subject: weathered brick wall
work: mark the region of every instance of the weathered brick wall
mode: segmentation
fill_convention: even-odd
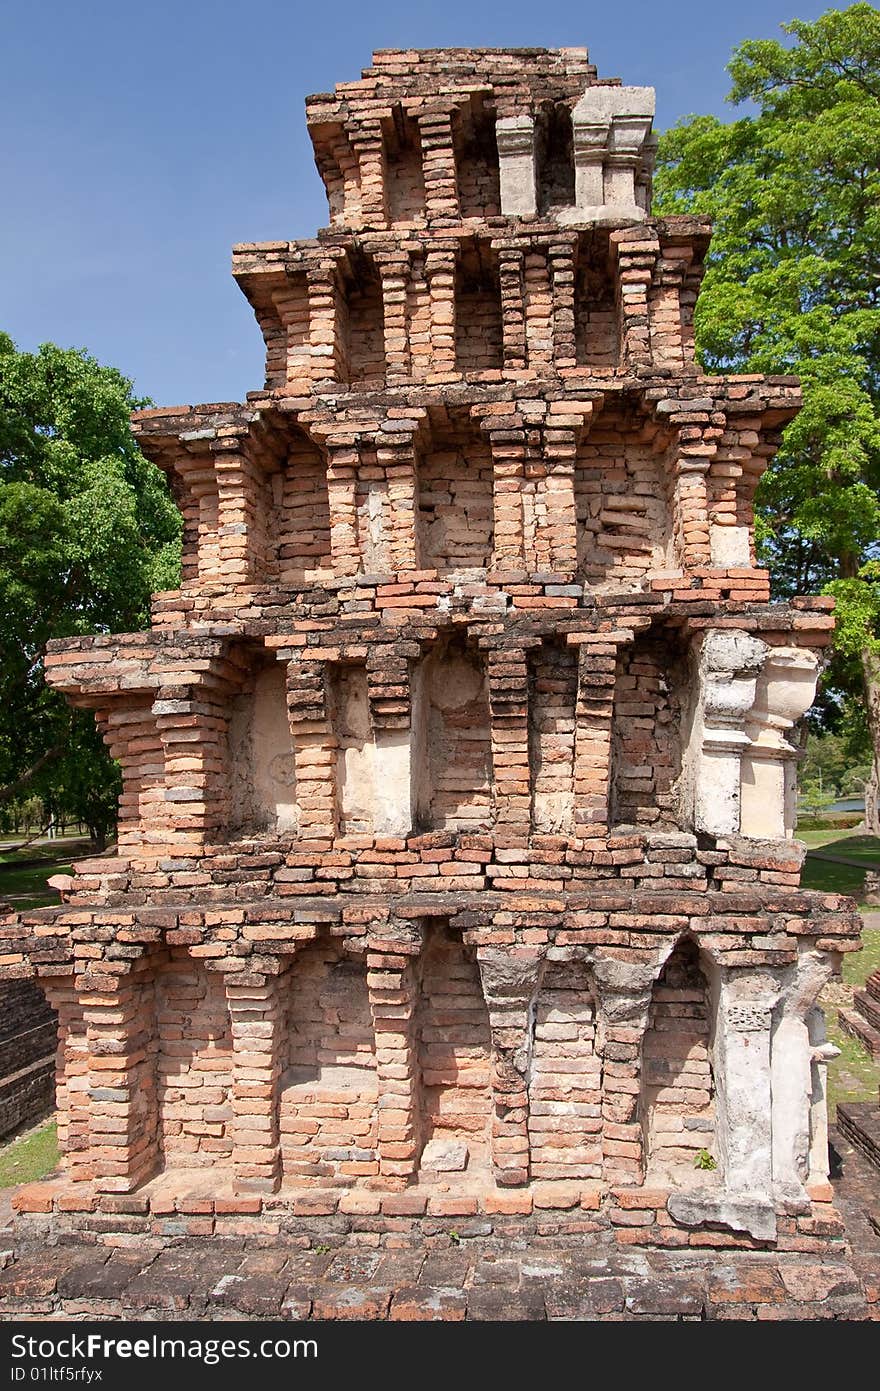
[[[0,987],[0,1137],[8,1135],[21,1126],[39,1120],[51,1110],[53,1100],[54,1058],[57,1019],[43,991],[31,981],[6,981]]]

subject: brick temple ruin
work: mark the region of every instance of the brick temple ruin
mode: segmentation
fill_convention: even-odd
[[[244,402],[141,411],[133,419],[140,446],[167,474],[185,520],[182,587],[156,596],[150,631],[51,643],[47,679],[77,706],[92,709],[124,777],[117,853],[81,864],[61,906],[6,918],[5,976],[36,979],[59,1017],[57,1085],[64,1177],[21,1191],[18,1208],[45,1229],[274,1232],[326,1228],[399,1243],[446,1229],[567,1232],[625,1244],[825,1250],[841,1237],[829,1186],[821,987],[859,943],[859,919],[850,900],[798,888],[803,849],[793,838],[798,721],[810,705],[833,621],[824,597],[773,603],[753,546],[753,491],[801,399],[795,378],[699,375],[691,324],[711,227],[695,217],[650,217],[654,91],[599,79],[584,49],[381,51],[361,79],[307,100],[308,125],[331,216],[314,240],[237,245],[232,268],[266,339],[266,386]]]

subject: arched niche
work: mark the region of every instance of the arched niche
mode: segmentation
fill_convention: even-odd
[[[647,1028],[643,1038],[640,1107],[644,1139],[646,1182],[668,1183],[678,1188],[711,1186],[720,1180],[718,1147],[716,1143],[716,1082],[713,1064],[713,1039],[716,1008],[709,976],[711,968],[692,939],[685,936],[673,949],[653,986]]]

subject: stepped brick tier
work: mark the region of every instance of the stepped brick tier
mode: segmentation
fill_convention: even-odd
[[[584,49],[380,52],[362,79],[307,101],[309,127],[330,204],[330,225],[313,240],[236,246],[233,269],[266,337],[267,385],[243,403],[140,411],[133,424],[142,448],[168,475],[185,520],[182,588],[156,596],[150,632],[51,643],[47,679],[96,718],[124,776],[117,855],[80,864],[63,905],[7,919],[4,974],[37,979],[59,1016],[58,1091],[66,1176],[18,1197],[37,1222],[162,1232],[300,1230],[310,1222],[397,1243],[473,1223],[639,1244],[819,1249],[841,1239],[829,1199],[821,987],[860,938],[852,901],[798,889],[803,849],[793,838],[797,722],[810,704],[833,622],[825,598],[773,603],[753,548],[753,489],[801,400],[795,378],[699,375],[692,352],[692,316],[711,228],[693,217],[650,217],[653,91],[598,79]]]

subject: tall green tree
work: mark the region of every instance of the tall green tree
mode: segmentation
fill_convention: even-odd
[[[103,366],[82,351],[43,344],[35,354],[19,352],[8,335],[0,334],[0,804],[39,794],[48,814],[85,822],[98,846],[115,825],[118,773],[97,733],[91,712],[75,711],[43,682],[43,651],[49,638],[138,629],[147,625],[151,592],[179,582],[180,518],[160,472],[141,454],[130,431],[129,413],[143,403],[133,396],[131,383],[113,367]]]
[[[875,768],[880,766],[880,253],[880,11],[860,2],[842,10],[829,10],[812,24],[796,20],[782,27],[791,42],[747,41],[735,48],[728,70],[733,81],[729,101],[752,109],[730,124],[711,116],[690,116],[661,137],[654,209],[660,213],[694,212],[711,217],[715,230],[695,324],[698,356],[706,371],[797,373],[803,381],[804,409],[785,431],[782,448],[762,480],[757,494],[759,546],[779,596],[823,590],[837,598],[835,657],[825,682],[827,711],[863,696]]]

